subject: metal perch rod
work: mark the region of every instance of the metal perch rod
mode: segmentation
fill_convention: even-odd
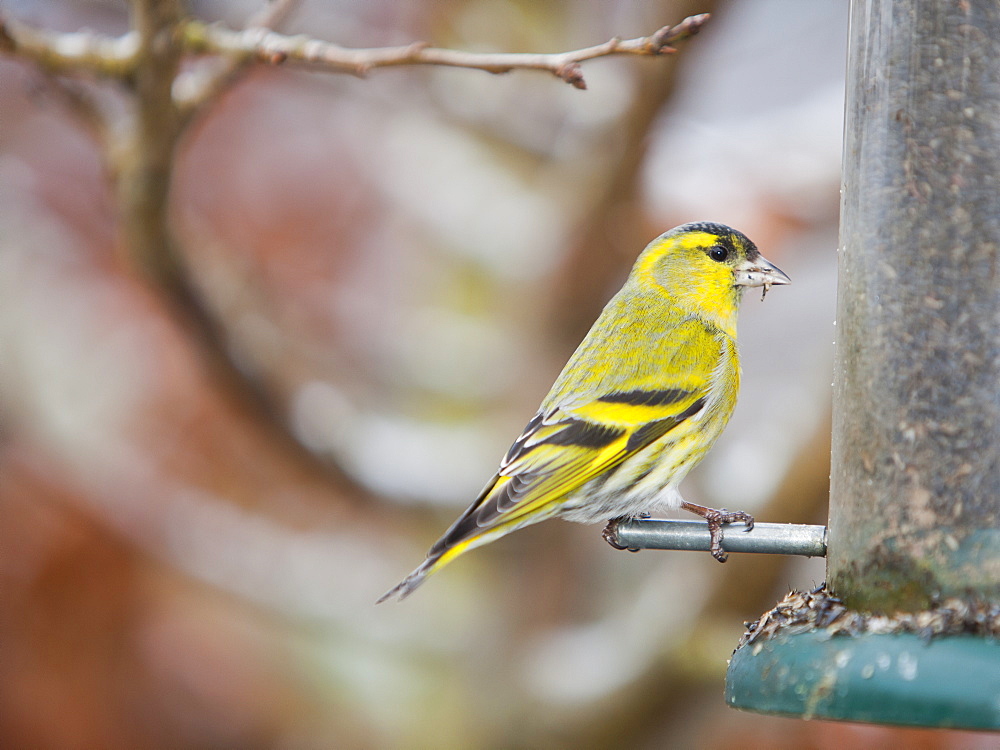
[[[740,524],[725,525],[722,543],[723,549],[728,552],[740,552],[812,556],[825,556],[827,547],[827,527],[818,525],[806,525],[771,523],[756,523],[751,531],[746,532]],[[706,523],[698,521],[660,520],[633,520],[621,522],[617,530],[618,544],[631,549],[651,549],[705,551],[710,549],[710,534]]]

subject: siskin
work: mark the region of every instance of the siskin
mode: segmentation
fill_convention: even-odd
[[[640,255],[623,287],[611,300],[562,371],[537,412],[503,458],[499,470],[476,499],[431,548],[424,563],[377,601],[407,596],[429,576],[466,551],[488,543],[519,528],[555,517],[588,524],[609,519],[603,537],[617,548],[617,524],[624,519],[647,516],[654,507],[683,508],[707,519],[712,537],[712,555],[724,562],[727,556],[721,547],[722,523],[743,522],[749,531],[754,521],[747,513],[717,510],[685,502],[676,489],[687,473],[706,454],[727,424],[736,402],[740,375],[736,338],[737,309],[746,288],[788,284],[790,278],[760,255],[755,245],[743,234],[718,223],[688,223],[653,240]]]

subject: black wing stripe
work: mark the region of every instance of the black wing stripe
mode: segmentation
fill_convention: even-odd
[[[626,452],[638,451],[641,447],[650,444],[702,409],[706,399],[703,397],[694,402],[690,407],[676,416],[651,422],[636,430],[630,437],[626,446]]]
[[[608,403],[618,403],[639,406],[663,406],[680,402],[692,396],[694,392],[682,389],[663,389],[661,390],[635,390],[611,393],[601,396],[596,400]]]
[[[430,556],[443,554],[447,549],[475,534],[478,530],[488,526],[523,499],[524,494],[538,478],[536,472],[526,472],[514,476],[490,497],[500,476],[495,476],[476,500],[431,549]],[[580,420],[571,419],[560,423],[567,426],[539,444],[561,445],[600,448],[608,446],[624,434],[625,430],[591,423]],[[651,422],[632,434],[625,448],[626,454],[651,443],[703,408],[706,400],[703,396],[681,413],[673,417]],[[541,422],[541,413],[532,419],[523,436],[516,441],[509,454],[521,451],[527,435]]]
[[[568,419],[559,424],[566,425],[550,437],[538,444],[576,446],[590,448],[604,448],[614,442],[625,434],[625,430],[618,428],[575,419]]]
[[[439,541],[438,545],[443,550],[474,534],[480,529],[488,526],[518,504],[539,478],[536,471],[515,473],[504,485],[494,492],[496,478],[484,491],[480,497]],[[562,428],[555,434],[531,447],[530,452],[543,445],[561,445],[599,449],[606,447],[625,434],[625,430],[591,423],[580,420],[570,419],[559,423]],[[524,435],[512,447],[508,455],[513,456],[523,451]],[[531,421],[537,425],[542,415],[538,415]],[[529,422],[529,430],[534,426]]]

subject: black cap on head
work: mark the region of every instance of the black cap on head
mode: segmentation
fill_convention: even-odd
[[[703,232],[718,236],[721,244],[729,246],[731,250],[735,250],[734,243],[741,245],[745,252],[747,258],[753,259],[760,255],[755,244],[742,233],[726,225],[714,222],[693,222],[681,225],[667,232],[664,236],[673,235],[689,232]]]

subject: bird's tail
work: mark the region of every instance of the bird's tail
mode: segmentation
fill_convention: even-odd
[[[440,559],[440,555],[436,555],[428,558],[417,568],[393,588],[388,591],[377,600],[375,604],[379,604],[391,598],[395,598],[400,601],[406,597],[422,584],[430,574],[436,570]]]
[[[497,474],[486,486],[478,498],[455,522],[431,548],[425,561],[396,586],[381,596],[376,602],[377,604],[394,597],[401,601],[422,584],[426,578],[465,552],[485,544],[527,523],[533,523],[547,516],[537,513],[525,520],[519,520],[513,523],[502,520],[502,512],[495,513],[493,518],[486,523],[476,516],[485,499],[490,497],[500,478]]]
[[[424,582],[426,578],[437,571],[468,550],[478,547],[508,532],[502,529],[491,529],[486,532],[457,539],[453,539],[450,531],[433,546],[424,562],[397,585],[381,596],[376,602],[377,604],[394,597],[401,601]]]

